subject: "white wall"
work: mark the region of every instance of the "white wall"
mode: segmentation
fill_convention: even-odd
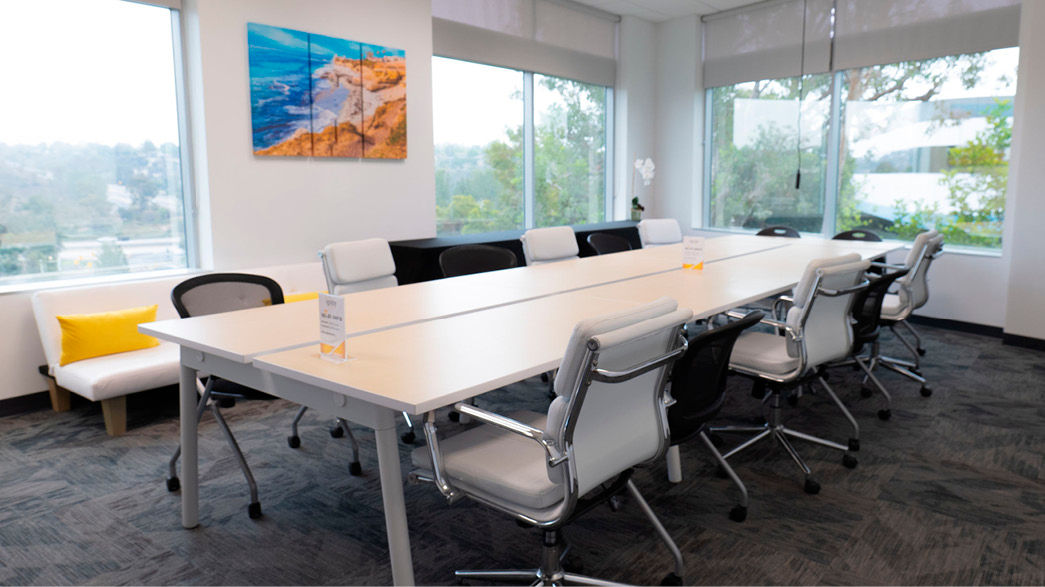
[[[1045,112],[1035,103],[1045,98],[1045,2],[1023,2],[1021,9],[1020,38],[1021,50],[1017,93],[1014,106],[1015,123],[1005,233],[1006,250],[1009,255],[1007,303],[1005,310],[1005,331],[1009,334],[1045,339],[1045,230],[1041,229],[1045,216],[1045,167],[1041,163],[1045,149]]]
[[[661,164],[655,157],[656,85],[656,28],[654,24],[636,17],[624,16],[621,21],[619,31],[617,84],[615,90],[615,98],[614,145],[615,195],[614,218],[619,219],[628,218],[631,200],[635,195],[633,188],[634,162],[636,158],[654,157],[654,162]],[[653,201],[653,187],[643,187],[641,180],[634,183],[642,204],[648,207]]]
[[[196,91],[196,161],[205,160],[205,167],[197,166],[203,235],[210,235],[211,243],[203,242],[203,263],[206,268],[228,269],[314,260],[316,251],[329,242],[379,236],[392,240],[435,236],[434,173],[432,134],[431,59],[432,45],[430,1],[424,0],[382,0],[378,2],[346,2],[342,0],[310,0],[306,3],[281,0],[194,0],[186,3],[186,13],[193,18],[189,33],[198,35],[199,55],[189,54],[190,80]],[[408,157],[404,160],[256,157],[252,152],[246,27],[249,21],[405,49],[407,64],[407,101]]]
[[[672,20],[657,24],[656,67],[657,105],[656,110],[656,159],[659,169],[655,182],[656,196],[646,215],[652,217],[676,217],[684,228],[701,225],[701,195],[703,187],[703,137],[704,95],[701,76],[701,24],[697,15]]]

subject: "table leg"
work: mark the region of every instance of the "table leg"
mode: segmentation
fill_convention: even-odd
[[[378,417],[378,424],[375,428],[375,432],[387,536],[389,548],[394,585],[414,585],[412,561],[405,508],[398,442],[395,423],[397,412],[389,410],[382,410]]]
[[[197,433],[197,410],[198,398],[196,382],[196,370],[182,365],[180,369],[180,421],[181,471],[180,477],[182,504],[182,525],[186,528],[195,528],[198,524],[198,456]]]

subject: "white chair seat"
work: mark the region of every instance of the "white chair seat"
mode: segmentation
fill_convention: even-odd
[[[510,502],[535,510],[543,510],[564,499],[563,488],[548,477],[546,453],[536,442],[489,425],[481,425],[438,442],[444,462],[444,470],[451,483],[471,494],[486,495],[498,502]],[[544,430],[547,415],[524,411],[508,414],[508,417]],[[417,447],[412,454],[412,463],[416,468],[432,471],[429,447]]]
[[[898,319],[901,317],[904,311],[904,304],[902,303],[898,294],[886,294],[883,301],[881,314],[882,318],[887,320]]]
[[[92,358],[54,367],[54,377],[58,385],[93,401],[99,401],[139,391],[178,383],[180,374],[180,345],[162,341],[159,346]]]
[[[799,365],[799,359],[788,354],[787,350],[786,337],[762,332],[744,332],[737,340],[733,349],[729,365],[757,372],[778,375],[785,375],[795,370]]]

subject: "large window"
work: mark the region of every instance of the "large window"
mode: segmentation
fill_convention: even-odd
[[[612,89],[567,79],[438,57],[433,57],[433,103],[436,183],[437,233],[443,235],[474,233],[545,226],[598,222],[607,219],[609,119]]]
[[[1018,48],[1007,49],[852,69],[805,77],[800,108],[798,78],[749,82],[709,89],[709,189],[707,225],[716,228],[755,228],[772,224],[787,224],[804,231],[829,235],[852,228],[867,227],[888,237],[908,240],[929,227],[943,232],[948,244],[1000,249],[1010,146]],[[795,189],[797,170],[801,170],[800,188]]]
[[[184,267],[187,261],[174,49],[175,13],[168,9],[118,0],[38,0],[0,3],[0,70],[5,90],[0,93],[0,286],[32,281]]]

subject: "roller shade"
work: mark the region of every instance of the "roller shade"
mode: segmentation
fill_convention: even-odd
[[[433,53],[441,56],[547,74],[611,87],[615,82],[616,66],[615,54],[617,18],[593,9],[576,8],[560,1],[540,0],[432,0]]]
[[[984,51],[1018,45],[1020,0],[837,0],[834,70]],[[717,87],[755,80],[794,77],[800,72],[803,0],[770,0],[751,6],[704,17],[704,47],[703,70],[705,87]],[[805,0],[806,40],[805,73],[822,73],[829,70],[831,0]]]

